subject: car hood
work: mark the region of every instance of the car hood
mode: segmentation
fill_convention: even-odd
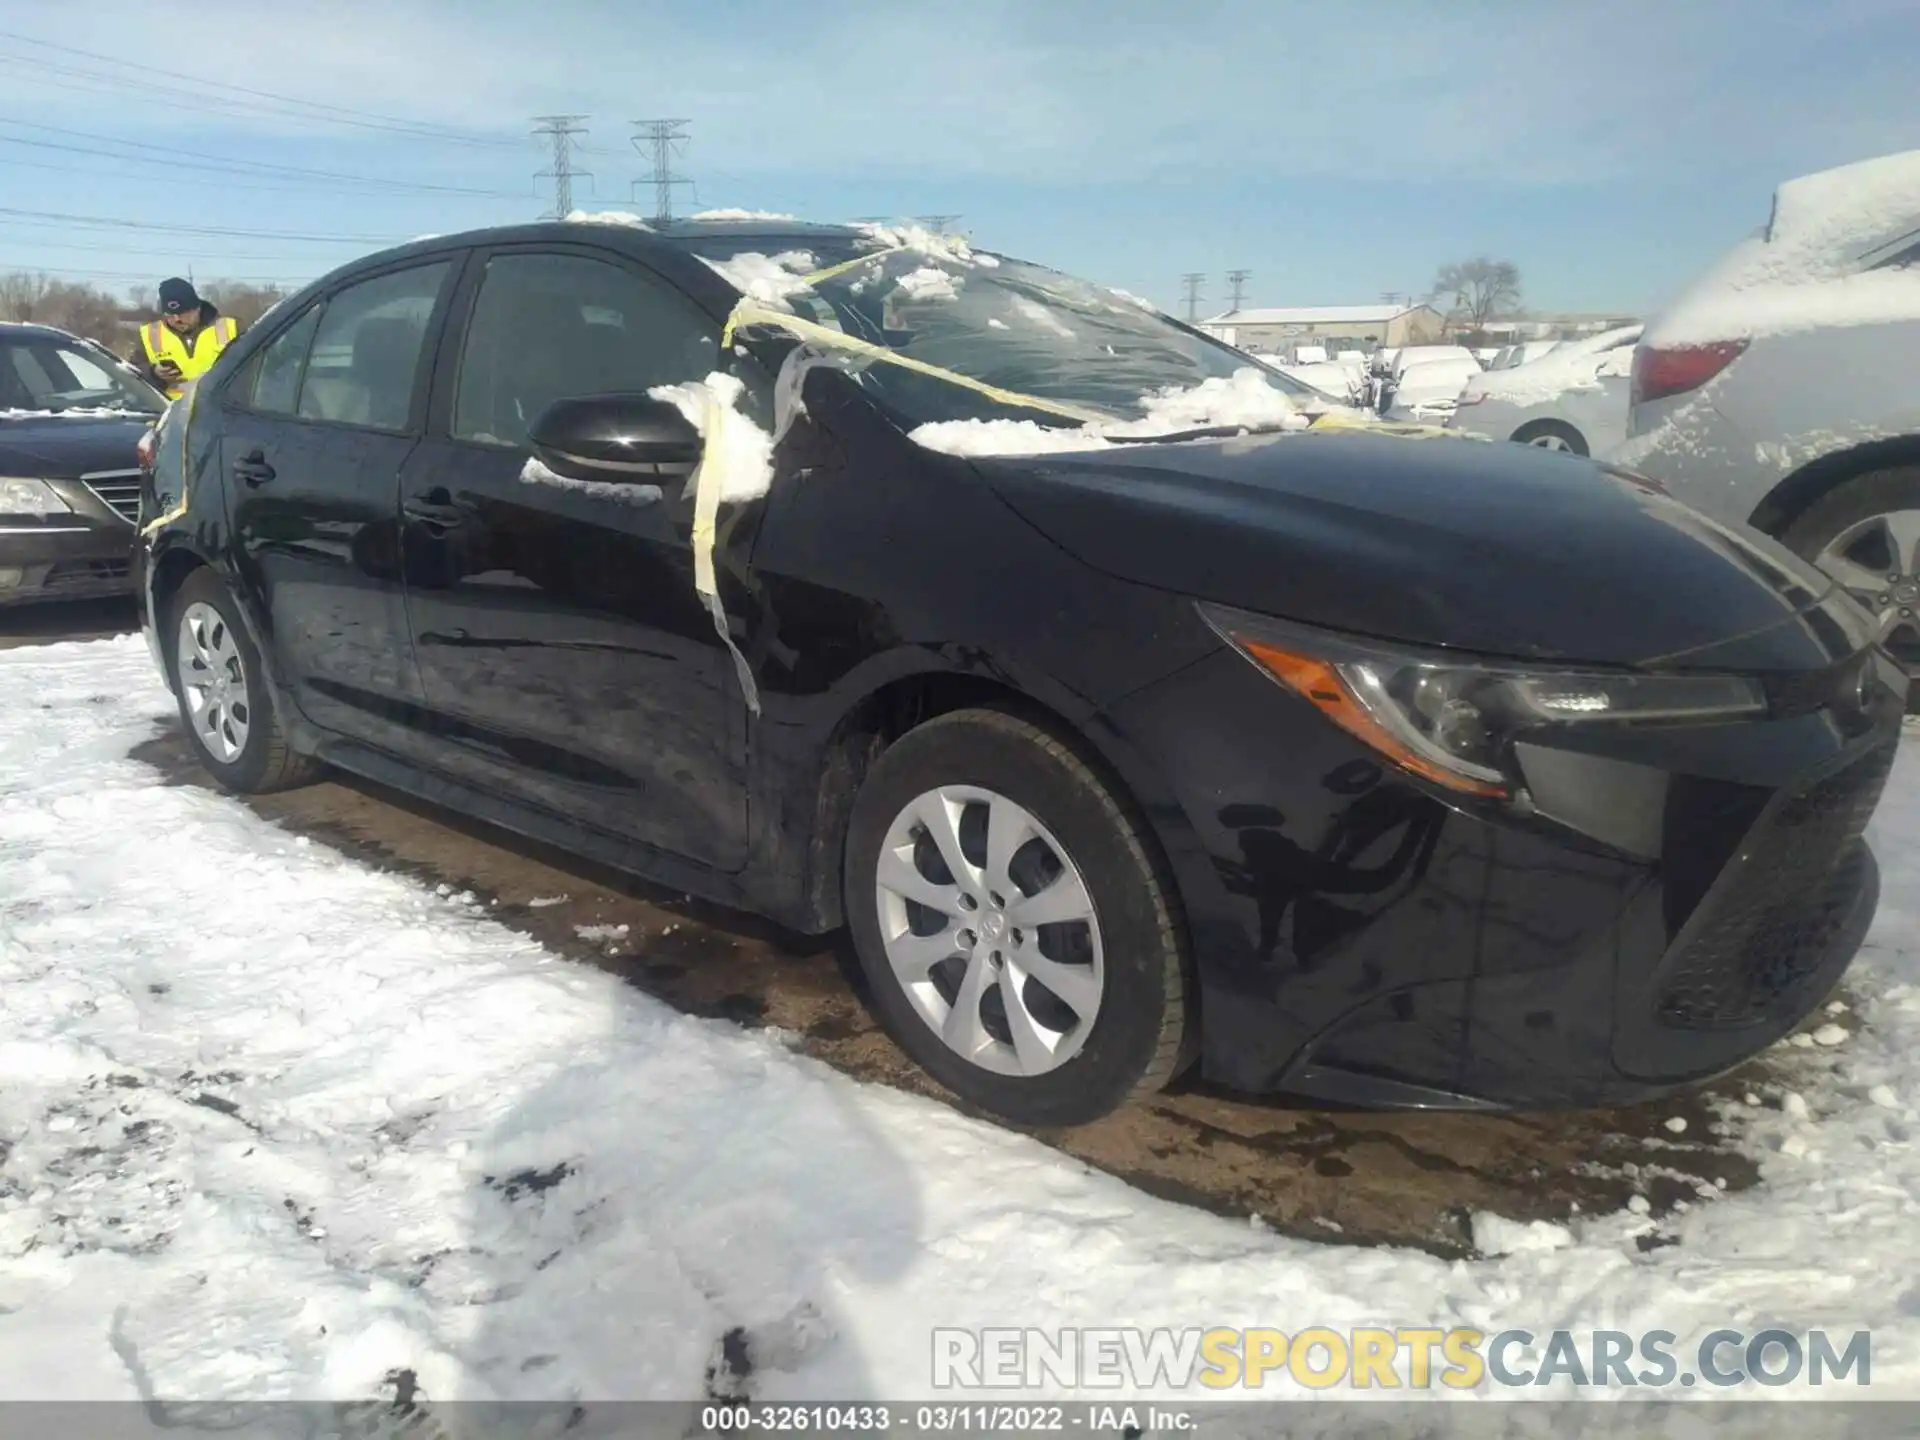
[[[0,473],[45,478],[75,478],[100,472],[138,468],[136,448],[141,435],[161,417],[142,418],[111,415],[47,415],[0,417]]]
[[[1512,658],[1639,666],[1659,662],[1791,668],[1821,660],[1803,644],[1753,645],[1753,637],[1787,627],[1824,604],[1832,589],[1826,578],[1759,534],[1722,527],[1666,498],[1652,484],[1574,456],[1462,439],[1307,433],[975,461],[983,476],[1021,516],[1082,562],[1135,582],[1351,634]]]

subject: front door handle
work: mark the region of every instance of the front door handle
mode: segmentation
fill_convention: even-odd
[[[408,518],[438,530],[450,529],[462,524],[467,514],[466,508],[454,502],[450,493],[443,487],[436,487],[421,495],[408,498],[403,504],[402,511]]]
[[[269,482],[276,478],[276,470],[267,462],[263,451],[256,449],[234,461],[232,472],[236,478],[251,488],[256,488]]]

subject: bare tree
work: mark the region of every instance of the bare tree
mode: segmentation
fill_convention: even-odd
[[[274,304],[289,293],[279,286],[215,280],[202,288],[203,295],[217,307],[222,314],[237,321],[244,327],[250,327]]]
[[[0,276],[0,320],[11,322],[32,322],[42,320],[41,308],[53,283],[44,273],[13,272]]]
[[[1457,328],[1478,331],[1496,315],[1518,309],[1521,293],[1521,278],[1517,265],[1510,261],[1480,256],[1443,266],[1437,274],[1430,295],[1434,303],[1444,305],[1449,319]]]

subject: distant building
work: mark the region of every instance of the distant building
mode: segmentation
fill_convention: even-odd
[[[1197,327],[1240,349],[1266,353],[1283,353],[1300,344],[1325,346],[1329,352],[1352,349],[1361,351],[1437,342],[1443,334],[1445,317],[1428,305],[1383,305],[1244,309],[1228,311],[1200,322]]]

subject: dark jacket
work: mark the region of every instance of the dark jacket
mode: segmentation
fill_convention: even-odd
[[[163,391],[173,382],[158,374],[148,360],[144,344],[137,332],[128,358],[130,364],[142,378]],[[203,301],[200,308],[201,316],[199,328],[181,338],[190,352],[195,348],[199,340],[213,325],[219,317],[219,311],[212,303]]]

